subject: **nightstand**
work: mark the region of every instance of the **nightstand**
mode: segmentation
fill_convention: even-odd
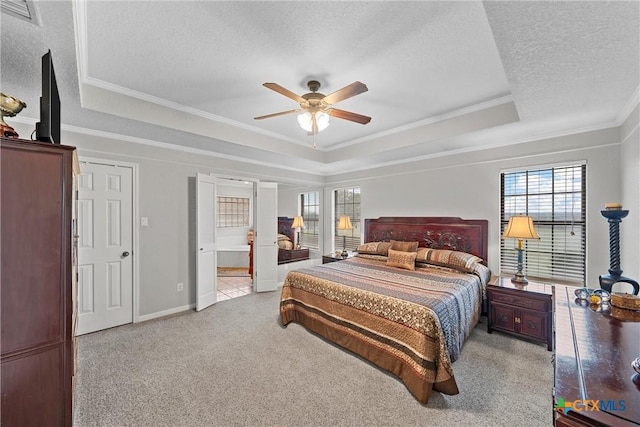
[[[553,336],[552,331],[554,286],[550,284],[539,283],[530,281],[527,285],[522,286],[514,284],[508,277],[499,277],[494,281],[490,282],[487,287],[487,310],[488,322],[487,329],[489,334],[495,331],[507,332],[523,338],[547,344],[547,348],[550,352],[553,347]]]
[[[349,253],[348,257],[336,256],[335,254],[323,255],[322,258],[322,264],[330,263],[332,262],[341,261],[349,258],[353,256],[353,254]]]

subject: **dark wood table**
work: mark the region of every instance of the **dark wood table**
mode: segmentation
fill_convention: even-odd
[[[546,344],[549,351],[553,349],[552,323],[553,319],[553,295],[554,285],[550,284],[531,282],[523,286],[511,282],[510,278],[504,277],[498,277],[487,286],[487,329],[489,334],[495,330],[510,333],[525,339],[541,342]]]
[[[554,408],[563,402],[565,406],[572,405],[566,412],[554,409],[554,421],[556,426],[631,426],[640,425],[640,374],[636,374],[631,365],[632,361],[640,355],[640,312],[611,307],[607,310],[597,312],[588,305],[584,306],[575,297],[572,287],[556,286],[555,321],[555,357]]]

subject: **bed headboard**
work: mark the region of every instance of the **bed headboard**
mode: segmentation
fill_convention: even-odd
[[[278,223],[277,232],[284,235],[288,236],[291,241],[294,241],[295,234],[295,230],[291,228],[294,220],[293,218],[285,217],[278,217]]]
[[[376,219],[365,219],[364,230],[365,242],[397,240],[404,241],[418,241],[420,247],[455,250],[470,253],[481,257],[487,265],[488,247],[488,220],[466,220],[456,217],[381,217]]]

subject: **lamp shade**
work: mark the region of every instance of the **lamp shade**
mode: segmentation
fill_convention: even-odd
[[[339,220],[339,223],[337,227],[338,230],[349,230],[353,229],[353,227],[351,223],[350,218],[348,215],[342,215]]]
[[[540,238],[537,233],[534,226],[532,218],[529,216],[519,215],[517,216],[512,216],[509,220],[509,222],[502,236],[506,238],[529,239],[538,239]]]
[[[304,226],[303,216],[295,216],[293,221],[292,228],[303,228]]]
[[[323,112],[311,113],[307,111],[297,116],[297,121],[301,128],[308,132],[313,132],[313,115],[315,115],[317,126],[317,130],[318,132],[322,131],[328,127],[329,123],[329,115]]]

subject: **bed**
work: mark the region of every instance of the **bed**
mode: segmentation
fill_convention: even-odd
[[[358,248],[358,255],[345,260],[288,272],[283,285],[280,302],[280,317],[283,327],[294,322],[365,359],[398,377],[420,403],[427,403],[433,390],[447,394],[459,393],[451,364],[459,357],[463,343],[478,322],[482,312],[486,286],[491,274],[487,266],[487,221],[444,217],[384,217],[365,220],[365,243]]]
[[[282,264],[309,259],[309,248],[300,248],[296,249],[294,248],[295,236],[295,229],[292,228],[294,218],[284,217],[278,217],[278,244],[279,248],[278,253],[278,264]]]

